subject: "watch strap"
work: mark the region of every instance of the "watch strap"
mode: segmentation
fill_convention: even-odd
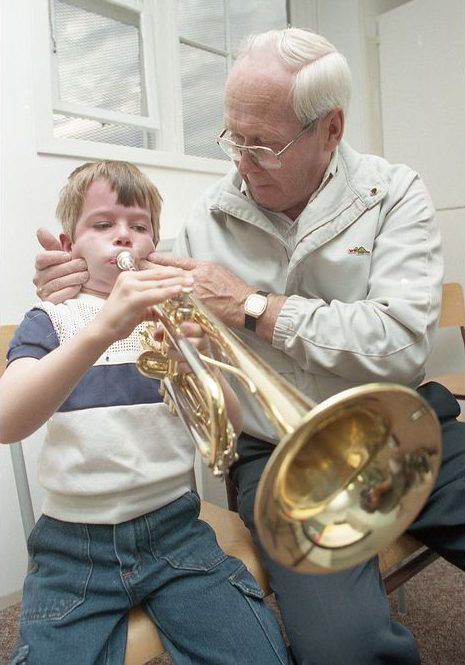
[[[257,321],[257,317],[255,317],[245,312],[244,326],[246,329],[255,332],[256,328]],[[258,290],[254,293],[267,297],[270,293],[262,290]]]

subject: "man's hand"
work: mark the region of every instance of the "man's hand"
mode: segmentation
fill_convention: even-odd
[[[82,286],[89,278],[86,262],[82,259],[72,259],[69,253],[62,250],[60,243],[50,232],[44,229],[38,229],[37,236],[39,242],[45,251],[37,254],[35,266],[36,270],[33,282],[36,287],[36,294],[43,300],[47,300],[55,304],[63,302],[69,298],[75,297],[79,292]]]
[[[226,325],[237,328],[244,326],[244,303],[248,295],[256,291],[229,270],[213,262],[190,259],[178,259],[171,256],[155,252],[149,255],[148,260],[141,263],[141,268],[145,269],[153,266],[153,264],[177,267],[191,272],[194,280],[194,296],[200,300],[204,305]]]

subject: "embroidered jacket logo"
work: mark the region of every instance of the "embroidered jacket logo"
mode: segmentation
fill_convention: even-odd
[[[356,246],[356,247],[347,250],[349,254],[364,255],[369,255],[371,252],[362,246]]]

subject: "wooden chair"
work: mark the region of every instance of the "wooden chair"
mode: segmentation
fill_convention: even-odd
[[[216,533],[219,544],[226,553],[241,559],[256,578],[267,594],[271,593],[267,575],[263,567],[249,532],[236,511],[236,496],[232,483],[226,482],[228,505],[235,510],[221,508],[205,501],[201,505],[201,518],[211,525]],[[437,555],[426,548],[410,536],[404,535],[380,554],[380,566],[387,592],[392,592],[435,559]],[[156,627],[140,606],[130,610],[125,665],[143,665],[163,653],[164,649]],[[27,538],[34,523],[34,517],[21,442],[10,445],[14,472],[24,531]],[[4,370],[6,354],[9,341],[14,332],[15,325],[0,326],[0,377]]]
[[[464,356],[462,366],[465,362],[465,300],[462,286],[458,283],[444,283],[442,291],[442,301],[439,327],[443,328],[448,327],[455,327],[459,330],[464,347]],[[437,377],[431,379],[447,387],[454,396],[458,399],[465,399],[465,371],[461,372]]]

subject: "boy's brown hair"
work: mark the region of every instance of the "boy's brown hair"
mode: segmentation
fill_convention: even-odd
[[[150,210],[154,241],[155,245],[159,239],[159,221],[162,199],[156,186],[134,165],[123,161],[106,160],[98,162],[88,162],[75,169],[68,178],[68,182],[61,191],[56,211],[56,215],[66,233],[74,240],[74,235],[76,224],[82,209],[84,199],[91,184],[98,180],[104,180],[117,195],[117,203],[127,207],[137,205]]]

